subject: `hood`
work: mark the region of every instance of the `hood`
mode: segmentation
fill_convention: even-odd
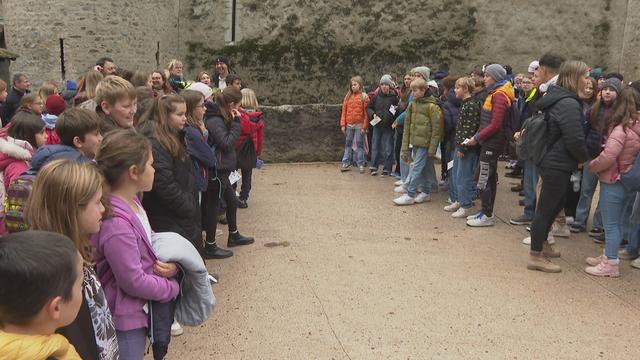
[[[31,167],[32,170],[38,171],[45,165],[53,160],[64,159],[68,159],[81,162],[92,161],[83,155],[76,149],[70,146],[57,144],[59,145],[46,145],[39,148],[33,156]]]
[[[5,168],[10,164],[16,161],[27,161],[31,159],[33,151],[31,146],[28,142],[21,140],[17,140],[10,137],[5,138],[0,138],[0,171],[4,171]]]
[[[452,105],[455,107],[460,107],[461,101],[456,97],[454,89],[450,89],[447,95],[447,101]]]
[[[572,98],[579,102],[576,94],[564,88],[555,85],[551,85],[546,92],[536,103],[537,108],[542,111],[546,110],[562,99],[567,98]]]
[[[55,129],[55,126],[58,116],[51,114],[44,114],[43,113],[42,118],[45,124],[45,127],[51,130]]]
[[[415,99],[413,100],[417,102],[415,103],[432,103],[438,105],[439,105],[439,102],[437,98],[432,95],[429,96],[417,99]]]
[[[222,116],[219,109],[218,105],[214,102],[206,102],[205,105],[206,109],[204,119],[215,116]]]
[[[21,335],[8,333],[0,331],[0,336],[2,339],[2,346],[0,349],[0,358],[7,359],[46,359],[50,358],[63,359],[81,359],[73,346],[62,335],[56,334],[46,336],[42,335]]]

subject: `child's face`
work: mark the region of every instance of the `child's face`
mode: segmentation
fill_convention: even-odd
[[[152,190],[155,170],[152,165],[153,163],[153,156],[150,148],[149,150],[148,159],[143,169],[137,168],[137,176],[136,183],[138,192],[148,192]]]
[[[57,321],[56,328],[64,327],[72,323],[75,319],[79,311],[82,301],[83,296],[82,292],[83,274],[83,264],[84,262],[79,252],[77,252],[76,269],[76,278],[72,290],[72,295],[69,302],[59,301],[55,307],[56,316],[55,314],[54,317]]]
[[[81,208],[79,222],[82,233],[87,236],[98,233],[100,230],[102,219],[105,209],[100,200],[102,199],[103,192],[101,187],[92,197],[86,205]]]
[[[39,115],[43,114],[42,113],[44,104],[42,99],[39,97],[37,97],[33,103],[29,105],[28,106],[29,110],[30,110],[36,114]]]
[[[457,99],[463,99],[470,95],[470,94],[467,88],[466,87],[462,87],[457,84],[455,84],[454,91]]]
[[[412,81],[413,81],[413,77],[410,75],[406,75],[404,78],[404,83],[405,87],[409,88]]]
[[[200,82],[205,83],[203,84],[210,85],[211,83],[211,79],[209,75],[207,74],[203,74],[200,79]]]
[[[583,93],[581,94],[581,98],[585,100],[588,100],[592,98],[593,94],[594,91],[592,82],[588,79],[587,79],[586,83],[584,86]]]
[[[387,84],[381,84],[380,87],[381,91],[386,94],[388,94],[390,91],[390,86]]]
[[[601,95],[604,102],[608,105],[612,104],[616,99],[617,98],[617,94],[614,90],[609,87],[604,87],[606,88],[602,89]]]
[[[203,121],[205,112],[206,112],[205,102],[204,98],[202,98],[194,110],[192,114],[193,117],[198,121]]]
[[[104,106],[103,107],[104,112],[108,115],[111,116],[118,126],[125,129],[133,128],[134,116],[137,110],[137,103],[136,99],[131,99],[126,97],[124,98],[118,99],[114,105],[110,105],[105,102],[102,103],[107,105],[106,110]]]
[[[163,89],[161,88],[165,85],[164,84],[161,73],[155,72],[151,75],[152,88],[158,90]]]
[[[521,84],[522,90],[526,91],[527,92],[532,90],[533,88],[533,82],[531,78],[525,77],[524,79],[523,77]]]
[[[351,81],[351,88],[352,92],[356,92],[360,91],[360,86],[358,82],[353,81],[352,83]]]
[[[232,86],[238,88],[236,89],[241,90],[241,80],[234,80],[233,84],[232,85]]]
[[[483,82],[485,86],[486,87],[488,88],[492,86],[496,83],[495,79],[494,79],[490,76],[488,74],[484,74]]]
[[[86,156],[92,159],[94,158],[101,143],[103,138],[98,129],[88,133],[84,137],[84,141],[81,141],[78,137],[74,138],[74,144],[79,151]]]
[[[178,130],[182,130],[186,123],[186,103],[176,103],[174,106],[174,111],[169,114],[169,122],[171,126]]]
[[[426,89],[421,89],[415,88],[417,89],[412,89],[412,96],[416,99],[425,97]]]
[[[8,95],[8,93],[6,89],[0,92],[0,103],[4,103],[5,102]]]
[[[35,138],[38,149],[46,144],[47,136],[47,135],[43,127],[43,130],[35,135]]]

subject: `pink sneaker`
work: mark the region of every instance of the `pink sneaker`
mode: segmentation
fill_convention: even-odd
[[[590,266],[596,266],[602,262],[602,261],[607,259],[607,258],[604,254],[597,257],[590,257],[586,258],[586,263]]]
[[[598,265],[586,268],[585,271],[589,274],[594,276],[609,277],[620,277],[619,268],[619,264],[614,264],[608,261],[605,257]]]

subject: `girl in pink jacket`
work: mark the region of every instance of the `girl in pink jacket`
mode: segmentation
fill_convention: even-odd
[[[626,210],[631,204],[635,198],[634,194],[625,188],[619,180],[621,175],[629,171],[640,151],[640,98],[640,94],[628,87],[622,90],[618,100],[612,109],[612,113],[605,125],[605,130],[608,135],[606,141],[604,149],[599,156],[589,163],[589,171],[598,175],[601,184],[600,195],[600,203],[605,231],[605,254],[597,257],[590,257],[585,260],[590,266],[584,270],[588,273],[595,276],[619,277],[619,260],[618,254],[619,248],[622,241]]]

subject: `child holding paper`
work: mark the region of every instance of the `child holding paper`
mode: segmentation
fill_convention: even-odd
[[[372,99],[369,103],[366,109],[368,115],[370,119],[370,125],[373,129],[371,160],[370,171],[372,176],[377,175],[379,165],[383,164],[383,170],[380,176],[387,176],[392,170],[394,163],[394,131],[391,125],[394,121],[399,99],[394,87],[393,78],[389,75],[383,75],[380,81],[380,90]]]

